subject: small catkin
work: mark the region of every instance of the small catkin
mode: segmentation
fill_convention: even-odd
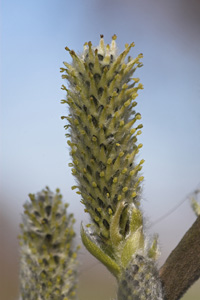
[[[73,227],[74,219],[72,214],[66,214],[67,205],[62,203],[62,196],[57,188],[55,195],[47,188],[36,195],[32,194],[29,195],[31,201],[26,203],[24,206],[23,222],[21,225],[21,237],[20,235],[21,257],[20,279],[21,285],[21,296],[22,300],[44,300],[48,299],[57,300],[67,300],[76,298],[77,270],[77,261],[76,259],[78,247],[74,251],[73,242],[75,234]]]
[[[122,273],[119,281],[118,282],[118,294],[117,300],[163,300],[162,287],[159,279],[158,272],[154,260],[145,257],[138,254],[133,256],[132,260],[127,268]]]
[[[197,217],[200,215],[200,204],[198,200],[198,197],[200,193],[200,189],[198,190],[196,190],[193,194],[191,198],[190,197],[191,206],[194,212]]]

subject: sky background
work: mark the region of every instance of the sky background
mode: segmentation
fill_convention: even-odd
[[[140,78],[145,88],[139,93],[137,110],[142,114],[143,132],[139,139],[143,146],[138,159],[145,158],[143,173],[145,178],[143,189],[143,209],[149,233],[159,232],[162,255],[159,264],[164,262],[168,255],[195,220],[187,196],[200,186],[200,65],[200,5],[198,0],[95,0],[43,0],[27,1],[1,0],[1,78],[0,129],[1,133],[0,172],[0,223],[1,255],[2,273],[0,277],[4,283],[0,288],[0,295],[6,295],[5,300],[16,300],[17,283],[13,287],[13,292],[8,292],[5,287],[8,287],[12,269],[13,283],[17,277],[18,267],[17,263],[18,251],[16,238],[23,206],[28,194],[38,192],[47,185],[53,190],[60,188],[65,200],[70,204],[69,211],[74,213],[77,220],[76,227],[77,235],[79,239],[80,220],[87,220],[79,197],[71,188],[75,181],[67,164],[71,161],[63,127],[66,123],[59,118],[67,113],[67,108],[59,102],[66,95],[60,88],[64,82],[61,78],[60,69],[64,61],[70,62],[71,58],[65,49],[65,45],[81,54],[85,41],[92,41],[93,45],[98,45],[100,34],[104,34],[105,43],[110,43],[113,34],[117,34],[117,44],[120,52],[124,50],[125,43],[136,42],[131,54],[135,58],[142,51],[144,67],[137,70],[135,76]],[[80,279],[81,299],[92,299],[98,292],[99,299],[113,297],[115,284],[106,287],[106,282],[112,280],[108,272],[86,253],[82,247],[80,258],[82,262]],[[175,211],[163,220],[155,222],[171,210]],[[93,288],[87,289],[88,281],[91,287],[91,279]],[[105,290],[100,285],[100,280],[107,280],[101,282]]]

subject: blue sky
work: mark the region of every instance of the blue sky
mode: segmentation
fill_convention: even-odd
[[[135,56],[142,51],[144,67],[138,70],[136,75],[145,86],[138,98],[138,110],[141,114],[144,127],[140,140],[144,145],[139,158],[145,158],[143,173],[145,178],[143,208],[149,224],[167,212],[182,200],[200,184],[200,72],[199,5],[193,0],[191,5],[187,6],[187,1],[175,1],[142,0],[133,1],[123,0],[80,1],[55,0],[25,1],[3,0],[1,4],[2,25],[1,76],[1,193],[0,212],[9,216],[12,223],[16,226],[19,222],[23,204],[28,194],[38,192],[47,185],[53,190],[60,187],[66,201],[70,203],[70,209],[79,220],[85,217],[78,196],[71,188],[74,183],[68,163],[70,162],[69,151],[64,134],[64,123],[59,116],[67,114],[67,108],[59,102],[66,94],[59,88],[63,83],[59,70],[63,61],[71,61],[65,49],[65,45],[81,53],[84,42],[91,40],[94,45],[98,44],[100,34],[104,34],[105,40],[109,44],[112,35],[116,32],[119,51],[124,50],[124,44],[134,41],[136,45],[131,54]],[[176,244],[195,218],[186,200],[174,213],[150,229],[159,233],[164,257]]]

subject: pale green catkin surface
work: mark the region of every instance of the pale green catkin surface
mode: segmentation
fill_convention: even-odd
[[[133,45],[128,46],[123,53],[117,56],[114,36],[110,47],[104,45],[103,37],[97,51],[90,42],[85,47],[84,54],[80,57],[76,55],[74,51],[70,51],[73,61],[72,65],[65,63],[66,69],[61,69],[68,74],[62,76],[70,82],[67,92],[67,102],[70,108],[70,115],[66,117],[69,122],[70,132],[70,139],[68,143],[71,147],[71,153],[73,160],[72,165],[72,172],[78,180],[78,188],[82,198],[82,202],[85,206],[93,221],[96,226],[95,231],[101,239],[109,243],[109,232],[110,220],[115,212],[119,201],[125,199],[127,203],[132,203],[139,204],[140,182],[143,178],[138,176],[138,172],[142,167],[143,160],[138,164],[134,164],[134,158],[143,144],[137,144],[137,137],[141,132],[142,124],[138,124],[133,128],[134,123],[141,118],[141,115],[135,111],[137,93],[139,89],[143,88],[142,84],[138,84],[139,78],[131,78],[136,68],[143,66],[139,61],[141,54],[135,60],[128,58],[129,63],[124,63],[125,58]],[[126,216],[122,222],[121,231],[126,231],[127,221]]]
[[[162,292],[155,265],[155,261],[158,253],[156,237],[150,247],[143,231],[143,218],[140,206],[141,182],[144,178],[140,174],[144,160],[136,163],[136,156],[142,146],[137,140],[143,126],[138,121],[142,117],[135,109],[137,104],[135,100],[138,95],[138,90],[143,89],[143,85],[133,75],[136,69],[142,66],[140,60],[143,54],[139,54],[134,60],[130,57],[126,58],[134,43],[125,46],[125,50],[118,56],[116,44],[116,35],[114,35],[110,45],[105,45],[102,35],[98,47],[93,47],[91,42],[85,43],[83,54],[79,56],[72,50],[66,47],[72,58],[72,64],[64,63],[66,68],[61,68],[62,77],[68,80],[68,89],[63,84],[62,89],[67,91],[67,100],[62,100],[61,103],[67,103],[69,108],[69,115],[61,118],[67,119],[68,123],[65,127],[69,132],[65,135],[69,138],[68,143],[71,148],[72,163],[68,164],[72,167],[72,172],[77,180],[77,185],[71,188],[78,189],[77,193],[81,195],[85,210],[91,216],[91,223],[86,231],[82,225],[81,234],[82,240],[88,251],[103,263],[117,279],[119,285],[118,300],[155,299],[162,300]],[[138,272],[131,279],[139,282],[137,286],[131,288],[131,280],[126,278],[126,274],[131,274],[133,265],[138,265]],[[127,292],[126,284],[130,285],[130,296]],[[137,261],[137,257],[143,257],[142,263]],[[147,277],[143,276],[148,269]]]
[[[63,204],[61,195],[58,189],[55,194],[47,188],[36,195],[30,194],[29,196],[31,201],[24,205],[25,210],[23,216],[23,222],[21,226],[20,247],[21,245],[21,264],[20,268],[21,296],[22,300],[44,300],[48,299],[57,300],[67,300],[76,298],[77,269],[76,250],[73,249],[73,239],[75,235],[73,228],[74,219],[72,214],[67,214],[66,210],[68,206]]]

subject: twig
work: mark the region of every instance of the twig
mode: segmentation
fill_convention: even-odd
[[[160,270],[160,275],[163,286],[165,293],[165,300],[178,300],[187,290],[200,276],[200,215],[190,229],[186,233],[176,248],[172,252]]]

